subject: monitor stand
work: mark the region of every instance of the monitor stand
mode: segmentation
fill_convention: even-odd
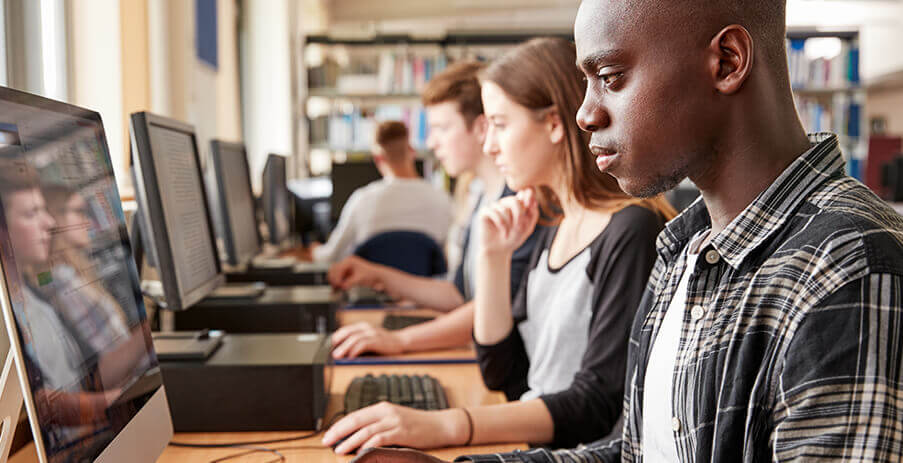
[[[252,259],[250,266],[252,268],[268,270],[290,270],[299,261],[291,257],[287,257],[267,256],[261,255]]]
[[[217,288],[204,299],[214,299],[221,300],[225,299],[234,300],[253,300],[262,296],[266,290],[266,284],[262,282],[252,282],[248,283],[228,283]]]
[[[21,386],[18,379],[18,373],[15,365],[13,353],[8,352],[3,365],[2,374],[0,378],[0,390],[2,394],[0,398],[0,462],[6,462],[11,448],[15,431],[23,404],[23,398]]]

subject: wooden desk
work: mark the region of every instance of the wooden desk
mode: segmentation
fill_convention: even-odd
[[[333,367],[330,388],[330,396],[325,419],[330,419],[343,408],[344,393],[353,378],[369,373],[376,374],[429,374],[437,378],[445,388],[450,406],[471,406],[501,403],[505,401],[503,394],[489,391],[484,386],[477,366],[472,364],[454,364],[450,365],[349,365]],[[352,457],[335,455],[331,449],[320,445],[321,434],[313,437],[296,441],[261,445],[261,447],[280,448],[302,446],[306,448],[281,451],[289,462],[333,463],[350,461]],[[201,443],[224,443],[242,441],[285,438],[308,433],[304,431],[243,433],[177,433],[173,439],[178,442]],[[163,463],[204,462],[242,452],[242,449],[196,449],[169,446],[157,462]],[[462,448],[452,448],[429,451],[433,455],[449,461],[462,454],[501,452],[527,448],[525,444],[506,444],[504,445],[478,446]],[[32,463],[37,461],[33,444],[29,445],[10,459],[10,463]],[[252,463],[272,461],[276,456],[269,453],[262,452],[235,459],[234,461]],[[439,355],[449,355],[438,350]]]
[[[437,378],[444,387],[451,407],[484,405],[502,403],[506,400],[501,393],[488,391],[483,384],[477,365],[473,364],[425,364],[421,365],[342,365],[333,367],[331,383],[329,387],[330,395],[325,419],[329,420],[343,408],[344,392],[354,377],[368,374],[429,374]],[[323,447],[320,443],[321,435],[295,441],[260,445],[268,448],[279,449],[289,462],[333,463],[350,461],[353,457],[335,455],[331,448]],[[309,433],[304,431],[240,433],[177,433],[173,439],[178,442],[197,443],[221,443],[286,438]],[[427,309],[386,308],[382,309],[358,309],[337,311],[337,318],[340,326],[360,322],[367,322],[379,326],[385,313],[437,316],[439,312]],[[243,449],[198,449],[169,446],[159,459],[160,463],[207,462],[219,458],[240,453]],[[525,443],[478,446],[432,450],[427,453],[449,461],[462,454],[502,452],[527,448]],[[438,359],[475,358],[475,353],[472,346],[455,349],[406,354],[382,358],[395,359]],[[33,463],[37,461],[33,444],[29,445],[10,459],[9,463]],[[277,458],[272,453],[260,452],[229,461],[253,463],[269,462]],[[295,449],[289,447],[304,447]]]

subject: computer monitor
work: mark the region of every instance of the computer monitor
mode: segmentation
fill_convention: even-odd
[[[903,154],[900,154],[882,166],[882,184],[886,193],[884,199],[893,202],[899,202],[903,201]]]
[[[2,267],[2,312],[40,462],[89,461],[94,462],[155,461],[173,435],[172,424],[126,229],[123,212],[100,116],[94,112],[6,88],[0,88],[0,263]]]
[[[255,203],[251,186],[249,165],[244,145],[237,143],[230,143],[214,139],[211,143],[211,161],[213,172],[213,186],[220,223],[220,235],[223,242],[229,265],[245,265],[261,252],[261,242],[256,218]]]
[[[187,309],[204,298],[225,281],[215,245],[214,233],[204,185],[194,128],[186,123],[144,112],[131,114],[130,123],[132,160],[139,222],[148,246],[147,253],[150,261],[155,263],[162,283],[166,309],[177,311]]]
[[[276,154],[269,154],[262,174],[262,201],[264,213],[264,217],[268,232],[268,240],[272,245],[283,246],[290,240],[292,232],[291,225],[294,219],[292,206],[287,185],[287,179],[286,158]]]
[[[334,223],[338,221],[343,207],[354,191],[376,180],[380,180],[382,176],[372,160],[360,160],[333,164],[331,172],[332,186],[332,195],[330,199],[331,216]],[[423,159],[416,159],[415,167],[419,175],[423,178],[425,166]]]

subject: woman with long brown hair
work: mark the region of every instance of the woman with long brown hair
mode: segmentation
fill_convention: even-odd
[[[384,403],[358,411],[338,422],[323,438],[328,446],[347,436],[336,449],[341,454],[355,448],[396,444],[423,448],[503,442],[524,442],[560,447],[592,442],[613,432],[621,410],[629,329],[656,256],[655,237],[675,212],[661,197],[644,200],[633,199],[620,190],[614,178],[600,172],[588,147],[588,137],[576,126],[576,114],[585,93],[573,43],[558,39],[534,39],[512,50],[484,70],[482,90],[484,109],[489,125],[484,151],[496,161],[517,196],[505,198],[481,212],[482,231],[478,244],[474,331],[481,371],[488,387],[505,392],[511,403],[425,413]],[[508,297],[511,253],[525,240],[540,220],[552,226],[543,230],[514,302]]]

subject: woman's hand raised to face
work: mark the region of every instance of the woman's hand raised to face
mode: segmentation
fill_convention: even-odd
[[[523,244],[533,231],[538,221],[539,209],[535,193],[531,187],[517,193],[517,195],[503,198],[494,204],[483,209],[480,213],[482,229],[480,244],[484,253],[510,255]]]

